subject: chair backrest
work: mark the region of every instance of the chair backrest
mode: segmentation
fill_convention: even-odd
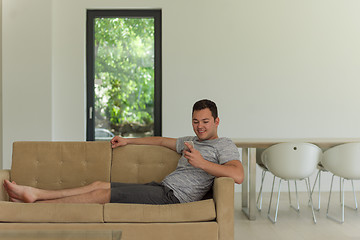
[[[316,167],[322,156],[322,150],[314,144],[306,143],[280,143],[267,148],[262,154],[262,161],[271,173],[272,173],[276,176],[286,180],[291,179],[303,179],[309,177],[316,169]]]
[[[325,151],[323,158],[321,161],[324,167],[329,171],[338,176],[348,179],[360,179],[360,143],[348,143],[340,145],[331,148]]]

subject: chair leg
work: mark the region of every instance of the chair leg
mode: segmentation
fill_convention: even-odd
[[[266,174],[266,170],[263,170],[262,173],[261,184],[259,194],[257,199],[257,203],[256,208],[257,206],[258,211],[261,211],[262,207],[262,194],[264,179]]]
[[[342,188],[341,181],[342,178],[340,176],[339,186],[340,184],[340,193],[342,192]],[[340,197],[340,203],[342,206],[342,196],[341,193],[339,197]]]
[[[272,223],[276,223],[277,219],[279,205],[280,193],[281,187],[281,183],[282,179],[279,180],[278,192],[278,196],[276,208],[274,217],[270,216],[272,201],[273,194],[274,190],[275,181],[275,177],[274,175],[272,189],[270,199],[269,207],[268,212],[268,217],[269,219]],[[305,181],[307,189],[308,195],[309,193],[310,204],[312,211],[313,219],[314,223],[316,223],[316,219],[314,211],[312,199],[312,195],[309,178],[306,178]],[[289,198],[291,207],[298,211],[299,209],[299,201],[297,187],[297,182],[295,181],[296,194],[297,202],[298,207],[296,208],[291,205],[291,198],[290,191],[289,180],[288,182]]]
[[[290,207],[296,211],[299,212],[300,207],[299,204],[298,192],[297,187],[297,183],[295,179],[294,183],[295,182],[296,198],[297,203],[297,207],[293,206],[291,202],[290,184],[288,180],[288,185],[289,199]]]
[[[356,195],[355,191],[354,186],[353,180],[351,180],[353,193],[354,197],[354,203],[355,207],[352,207],[345,204],[345,208],[346,207],[353,210],[357,211],[358,207]]]
[[[332,176],[332,177],[330,189],[329,195],[329,199],[328,203],[327,212],[326,214],[328,218],[337,222],[342,223],[344,222],[344,192],[343,190],[344,178],[342,182],[340,177],[340,193],[341,211],[341,218],[340,220],[330,215],[329,212],[330,202],[332,190],[333,180],[335,175]]]
[[[353,192],[355,204],[355,209],[353,210],[357,210],[358,208],[358,206],[355,192],[353,180],[351,180]]]
[[[320,169],[319,176],[319,180],[318,185],[319,183],[318,188],[318,206],[317,211],[320,211],[321,194],[321,171]]]
[[[316,221],[317,223],[315,215],[314,210],[312,198],[312,194],[310,184],[310,180],[311,179],[307,178],[305,180],[307,188],[309,194],[310,204],[312,210],[313,220],[316,225]]]
[[[318,180],[318,205],[317,209],[315,206],[314,209],[316,211],[320,211],[320,206],[321,196],[320,192],[321,194],[321,188],[320,190],[321,182],[321,170],[318,170],[318,172],[316,176],[315,180],[311,193],[312,196],[315,188],[315,186]],[[309,205],[310,203],[310,198],[309,200]]]
[[[279,180],[278,195],[277,203],[276,208],[275,215],[273,219],[270,215],[270,213],[272,201],[273,192],[274,188],[275,181],[275,177],[274,175],[272,189],[270,200],[268,212],[268,216],[269,220],[273,223],[276,223],[277,219],[278,210],[279,204],[280,195],[281,183],[282,179]]]

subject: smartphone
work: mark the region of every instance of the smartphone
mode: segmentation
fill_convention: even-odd
[[[183,142],[190,144],[193,148],[194,146],[194,145],[193,141],[185,141]],[[191,150],[185,145],[184,146],[184,150],[189,151]]]

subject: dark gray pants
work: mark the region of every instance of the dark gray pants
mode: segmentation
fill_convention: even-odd
[[[144,184],[137,184],[125,183],[111,182],[111,196],[110,203],[126,203],[149,204],[158,204],[156,205],[165,204],[172,204],[179,203],[179,201],[174,195],[172,190],[165,186],[161,184],[156,182],[152,182]]]

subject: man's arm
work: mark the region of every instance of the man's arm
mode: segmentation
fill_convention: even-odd
[[[190,145],[186,143],[185,144],[189,146],[190,151],[184,151],[184,155],[188,160],[190,164],[197,168],[199,168],[216,177],[229,177],[233,178],[236,183],[240,184],[243,182],[244,176],[244,172],[243,167],[240,161],[238,160],[233,160],[221,165],[221,164],[212,163],[212,162],[205,160],[202,156],[199,151],[198,151]]]
[[[133,138],[124,138],[117,136],[116,136],[111,140],[112,148],[123,146],[130,144],[141,145],[154,145],[163,146],[175,151],[176,151],[176,140],[175,138],[155,137]]]

